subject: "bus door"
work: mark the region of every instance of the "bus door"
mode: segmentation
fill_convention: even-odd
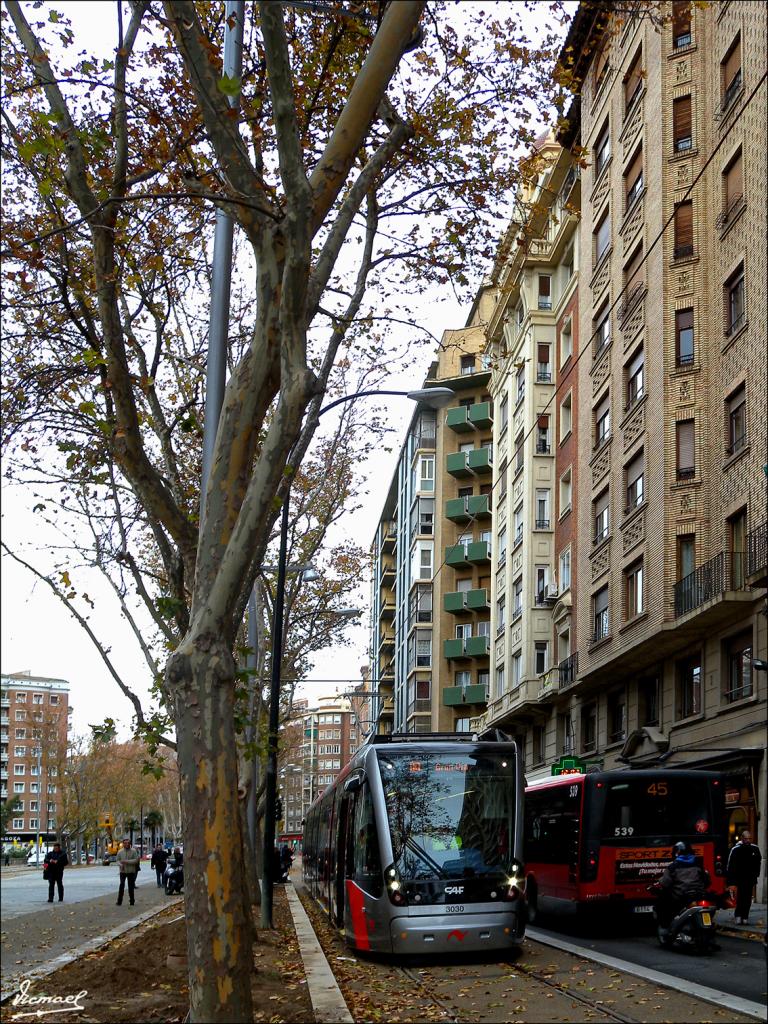
[[[354,855],[354,824],[356,800],[360,786],[359,776],[352,776],[345,784],[341,791],[337,818],[336,837],[336,860],[331,912],[334,923],[338,926],[344,926],[344,917],[346,880],[351,874]]]

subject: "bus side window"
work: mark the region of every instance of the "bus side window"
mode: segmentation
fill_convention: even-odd
[[[383,891],[383,880],[378,837],[369,785],[366,781],[356,795],[354,822],[352,833],[352,840],[354,844],[354,868],[352,875],[357,883],[367,892],[374,896],[381,896]]]

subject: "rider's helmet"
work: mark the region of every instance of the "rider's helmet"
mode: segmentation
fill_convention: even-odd
[[[690,852],[689,849],[688,844],[682,841],[679,841],[674,844],[673,849],[673,853],[675,857],[678,857],[686,854]]]

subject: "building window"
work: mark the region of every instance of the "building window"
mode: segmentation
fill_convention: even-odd
[[[544,674],[549,669],[548,653],[549,643],[545,641],[537,641],[535,644],[535,674],[540,675]]]
[[[518,577],[518,579],[514,581],[513,588],[513,620],[517,619],[522,613],[522,596],[523,588],[522,577]]]
[[[567,360],[572,356],[573,350],[572,317],[569,316],[562,324],[560,338],[560,366],[564,365]]]
[[[549,417],[547,414],[542,414],[537,417],[536,436],[536,454],[550,454]]]
[[[435,460],[433,456],[422,456],[419,461],[420,469],[420,473],[419,490],[431,492],[434,491],[435,469]]]
[[[693,205],[691,201],[675,204],[674,213],[674,259],[682,259],[692,256],[694,251],[693,238]]]
[[[694,419],[680,421],[676,422],[677,479],[681,480],[693,478],[695,474],[695,432]]]
[[[520,685],[522,678],[522,652],[520,651],[514,653],[511,660],[511,687],[513,688]]]
[[[552,379],[550,356],[551,346],[547,344],[537,344],[537,381],[543,383],[550,383]]]
[[[535,603],[539,605],[544,605],[549,587],[549,566],[535,566]]]
[[[18,776],[25,775],[26,773],[26,769],[25,765],[15,764],[14,767],[14,774]]]
[[[498,599],[496,611],[497,613],[497,634],[503,632],[506,623],[505,620],[505,611],[506,599],[504,595]]]
[[[538,275],[538,308],[541,310],[552,310],[551,275]]]
[[[475,355],[461,355],[460,369],[460,373],[462,376],[467,375],[472,375],[475,371]]]
[[[505,673],[504,666],[499,666],[496,670],[496,679],[495,683],[496,689],[496,696],[499,697],[505,692]]]
[[[680,367],[689,366],[694,363],[694,324],[693,307],[675,311],[676,364]]]
[[[502,432],[507,429],[508,421],[508,396],[505,394],[502,399],[500,407],[500,431]]]
[[[741,90],[742,84],[742,75],[740,38],[738,33],[721,64],[721,82],[722,92],[721,110],[724,114],[731,106]]]
[[[625,512],[629,513],[643,502],[645,497],[644,490],[644,452],[640,451],[626,467],[626,482],[627,504]]]
[[[12,826],[14,830],[24,830],[24,818],[14,818],[13,821],[13,826]]]
[[[644,395],[644,352],[642,346],[632,358],[627,365],[626,372],[626,409],[628,410]]]
[[[454,685],[463,689],[465,689],[471,682],[471,674],[469,670],[455,671],[454,678]]]
[[[747,445],[746,403],[746,389],[743,383],[731,396],[726,402],[727,418],[727,431],[728,441],[727,454],[732,455],[740,451]]]
[[[571,714],[567,712],[563,713],[559,713],[557,717],[557,731],[559,754],[568,756],[574,754],[574,740]]]
[[[517,367],[516,380],[516,403],[518,404],[523,401],[525,394],[525,364],[523,361],[522,365]]]
[[[593,516],[595,529],[594,534],[594,543],[598,544],[608,536],[609,530],[609,492],[607,488],[595,499],[593,506]]]
[[[608,737],[609,743],[617,743],[624,739],[626,735],[626,697],[624,689],[608,695],[607,705],[608,719]]]
[[[623,269],[624,297],[620,313],[621,319],[626,315],[643,293],[645,281],[645,273],[644,252],[642,243],[637,246],[628,262]]]
[[[422,630],[417,630],[416,635],[416,667],[431,667],[432,636],[430,631]]]
[[[742,509],[728,519],[728,525],[731,567],[730,576],[730,589],[739,590],[745,586],[745,552],[747,544],[747,518],[746,509]]]
[[[611,155],[610,144],[610,138],[609,123],[607,120],[597,139],[594,150],[595,156],[595,167],[594,178],[598,178],[608,163]]]
[[[49,701],[51,706],[52,705],[58,705],[59,703],[59,696],[57,695],[50,695]]]
[[[752,696],[752,632],[748,631],[728,641],[726,647],[727,670],[726,675],[724,697],[726,702],[731,703]]]
[[[624,78],[624,98],[625,118],[631,109],[641,90],[643,82],[642,59],[642,48],[639,48]]]
[[[596,643],[609,635],[609,627],[608,586],[607,584],[597,591],[593,597],[593,631],[592,642]]]
[[[691,96],[687,95],[673,100],[673,143],[675,152],[683,152],[692,149],[692,119]]]
[[[596,359],[610,343],[610,312],[606,304],[593,322],[594,346],[594,358]]]
[[[625,570],[625,595],[626,617],[629,621],[644,612],[644,578],[643,563],[641,559]]]
[[[25,710],[16,710],[15,717],[17,721],[25,721],[27,717],[27,714]]]
[[[625,206],[626,213],[633,207],[643,190],[643,153],[642,146],[639,146],[632,160],[625,171],[624,176]]]
[[[677,670],[676,717],[679,720],[701,713],[701,661],[700,654],[678,661]]]
[[[581,748],[583,752],[593,751],[596,747],[597,735],[597,708],[595,702],[591,702],[582,706],[580,714],[581,734]]]
[[[25,791],[25,782],[14,782],[13,787],[13,792],[17,794],[24,793]]]
[[[26,757],[26,746],[16,746],[14,749],[14,757]]]
[[[571,585],[571,553],[570,546],[560,553],[559,560],[559,580],[560,586],[559,588],[561,593],[569,589]]]
[[[692,40],[691,33],[691,4],[690,0],[673,0],[672,7],[672,25],[673,49],[679,49],[691,45]]]
[[[594,410],[594,422],[595,438],[594,445],[595,449],[601,447],[608,439],[610,435],[610,405],[609,396],[607,393]]]
[[[640,680],[638,684],[639,726],[659,726],[659,682],[657,676]]]
[[[730,336],[738,332],[746,322],[744,267],[742,263],[726,282],[725,289],[725,336]]]
[[[677,562],[678,580],[684,580],[694,572],[695,568],[695,534],[685,534],[677,537]]]
[[[524,436],[521,432],[516,439],[515,446],[515,462],[514,471],[516,476],[524,467]]]
[[[560,479],[559,484],[559,513],[561,517],[571,510],[572,494],[572,469],[569,467]]]
[[[536,504],[536,529],[549,529],[550,525],[550,513],[549,509],[550,497],[550,491],[547,489],[537,489],[535,498]]]
[[[563,400],[560,406],[560,439],[561,443],[570,435],[572,428],[572,394],[569,392]]]
[[[26,728],[17,728],[15,731],[15,739],[27,739],[26,732]]]
[[[593,233],[593,251],[594,255],[593,266],[597,265],[608,250],[610,243],[610,210],[606,210],[604,214]]]
[[[420,550],[419,575],[419,579],[423,580],[427,579],[431,579],[433,572],[433,553],[431,548],[423,546]]]
[[[744,195],[743,162],[740,148],[723,172],[723,210],[717,220],[717,226],[722,228],[731,222],[743,203]]]
[[[32,830],[39,828],[39,822],[37,818],[29,818],[29,828]]]
[[[506,559],[507,539],[507,534],[506,527],[502,527],[498,533],[498,563],[499,565],[503,564]]]

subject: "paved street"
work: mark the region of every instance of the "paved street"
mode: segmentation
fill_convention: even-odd
[[[27,867],[22,870],[2,877],[2,921],[4,925],[12,919],[47,906],[48,884],[42,879],[42,869]],[[65,903],[75,903],[116,891],[118,884],[118,874],[116,865],[93,865],[87,867],[67,868],[64,875]],[[139,887],[144,883],[148,888],[151,876],[152,885],[156,888],[154,873],[143,867],[139,877]]]

